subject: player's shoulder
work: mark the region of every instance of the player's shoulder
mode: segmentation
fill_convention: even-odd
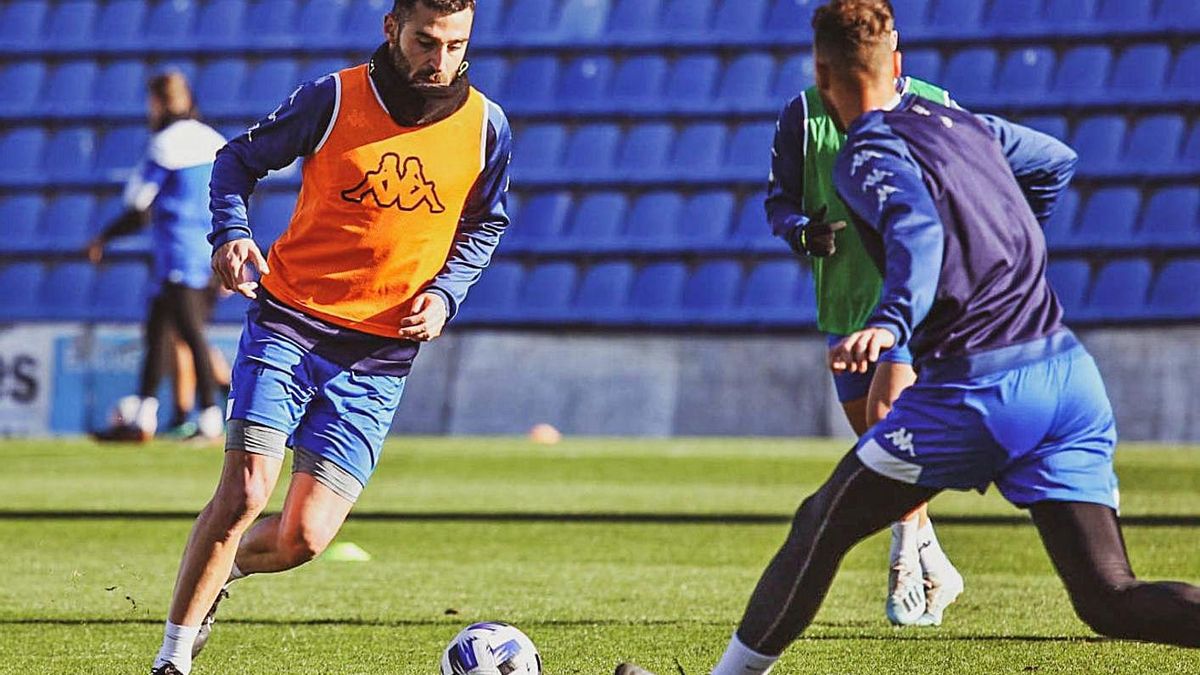
[[[506,139],[511,137],[511,127],[506,113],[500,105],[486,96],[482,91],[472,87],[472,91],[482,99],[489,128],[489,136],[494,134],[496,138]]]
[[[226,144],[226,139],[217,131],[203,122],[193,119],[182,119],[174,122],[152,136],[149,144],[148,155],[150,160],[168,170],[177,170],[212,163],[217,151]]]

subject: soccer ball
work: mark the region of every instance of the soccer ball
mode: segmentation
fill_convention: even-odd
[[[514,626],[501,622],[484,622],[471,625],[461,631],[449,644],[442,654],[441,675],[542,675],[541,658],[535,646],[528,637]]]

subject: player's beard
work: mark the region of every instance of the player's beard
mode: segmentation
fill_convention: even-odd
[[[398,44],[389,46],[390,57],[395,71],[405,80],[407,85],[419,91],[435,91],[450,86],[454,82],[442,83],[430,79],[438,72],[432,67],[426,67],[416,71],[404,55]]]

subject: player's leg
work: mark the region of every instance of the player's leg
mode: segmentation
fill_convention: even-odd
[[[852,451],[841,461],[825,484],[804,501],[795,515],[787,539],[766,568],[751,597],[740,626],[712,675],[755,675],[767,672],[787,646],[808,626],[824,598],[842,557],[852,546],[933,496],[938,490],[909,484],[885,477],[867,468]]]
[[[1140,640],[1200,648],[1200,587],[1178,582],[1146,582],[1137,580],[1131,568],[1116,512],[1106,505],[1082,502],[1045,501],[1031,505],[1030,510],[1043,542],[1080,618],[1098,633],[1109,637]]]
[[[193,367],[200,407],[198,422],[200,433],[211,438],[219,437],[223,430],[223,413],[215,404],[215,385],[209,347],[204,334],[204,318],[206,314],[205,290],[179,287],[173,317],[175,330],[191,352]]]
[[[169,350],[171,302],[169,291],[170,286],[166,285],[151,302],[144,330],[144,354],[138,389],[139,404],[133,419],[125,421],[130,432],[142,440],[150,440],[157,430],[157,417],[159,405],[157,398],[157,391],[164,375],[165,356]]]
[[[196,405],[196,380],[191,352],[188,346],[172,331],[171,369],[175,410],[170,433],[183,438],[189,437],[194,431],[194,426],[188,423],[188,418]]]

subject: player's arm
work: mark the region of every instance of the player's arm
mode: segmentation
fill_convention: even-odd
[[[468,196],[452,246],[443,268],[415,301],[412,313],[401,322],[401,336],[409,339],[430,340],[440,335],[444,323],[456,315],[469,290],[489,264],[502,235],[508,226],[507,196],[512,145],[511,129],[502,109],[488,101],[488,129],[485,167]]]
[[[212,232],[207,236],[214,249],[213,264],[214,272],[226,288],[253,297],[257,284],[250,279],[246,263],[253,263],[261,275],[268,272],[264,256],[253,241],[247,214],[248,200],[258,183],[269,171],[286,167],[298,158],[314,153],[328,136],[339,97],[339,84],[336,77],[328,76],[300,86],[271,113],[225,145],[216,155],[210,186],[210,207],[213,217]]]
[[[145,227],[148,222],[148,212],[170,173],[159,161],[161,150],[156,139],[151,142],[147,155],[139,164],[127,182],[123,194],[123,211],[111,220],[89,244],[86,251],[89,259],[94,263],[99,262],[103,256],[103,249],[112,239],[133,234]]]
[[[977,115],[990,128],[1002,147],[1005,156],[1037,220],[1044,226],[1054,210],[1060,197],[1067,187],[1075,172],[1078,161],[1078,154],[1064,143],[1049,135],[992,115]]]
[[[860,372],[885,349],[908,344],[916,327],[926,318],[934,303],[944,254],[944,226],[922,178],[921,170],[903,142],[879,119],[855,132],[837,161],[834,179],[839,195],[858,217],[882,236],[885,250],[884,283],[879,304],[867,322],[867,329],[849,337],[831,353],[831,365],[836,369],[847,369]]]
[[[778,118],[771,153],[771,166],[764,206],[773,234],[786,242],[799,254],[805,253],[799,243],[802,229],[810,221],[803,211],[804,129],[806,125],[803,94],[795,98],[784,107]]]

